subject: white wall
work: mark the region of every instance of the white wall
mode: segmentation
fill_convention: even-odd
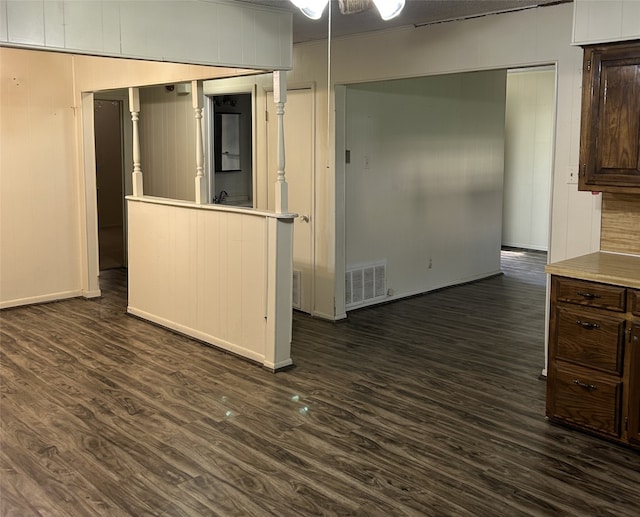
[[[178,95],[177,90],[169,91],[163,86],[140,88],[140,113],[139,118],[141,157],[145,195],[191,201],[195,200],[196,155],[195,132],[195,119],[191,93]]]
[[[351,155],[351,163],[346,166],[346,267],[381,261],[387,261],[387,287],[393,289],[395,298],[414,294],[491,275],[500,271],[500,244],[502,225],[502,197],[506,72],[502,70],[449,75],[354,85],[347,88],[346,127],[346,143]]]
[[[581,45],[617,41],[626,41],[640,38],[640,2],[636,0],[574,0],[574,20],[573,43]]]
[[[75,173],[77,147],[74,136],[76,120],[72,75],[73,64],[68,55],[0,49],[0,143],[0,307],[31,303],[79,295],[81,290],[80,276],[81,254],[78,216],[79,212],[78,185]]]
[[[169,83],[247,73],[242,70],[86,56],[0,47],[0,156],[0,308],[81,295],[99,296],[95,155],[93,144],[87,136],[86,146],[84,128],[93,124],[93,97],[82,92],[164,83]],[[132,171],[132,161],[125,167]]]
[[[142,1],[120,0],[95,0],[89,1],[67,0],[0,0],[0,42],[12,46],[70,52],[78,54],[100,55],[185,63],[268,69],[286,69],[291,67],[292,17],[290,12],[252,4],[225,0],[150,0]]]
[[[579,149],[582,49],[570,45],[572,29],[572,4],[559,5],[417,28],[408,27],[336,39],[332,45],[332,84],[345,84],[477,70],[513,68],[557,63],[557,93],[556,130],[554,140],[552,214],[549,258],[555,261],[597,250],[599,245],[600,217],[600,197],[577,191],[577,186],[566,183],[569,172],[577,166]],[[345,231],[343,221],[334,214],[339,213],[344,200],[345,166],[341,160],[333,161],[333,145],[329,146],[329,157],[325,151],[327,139],[336,143],[335,156],[345,156],[343,127],[330,125],[327,133],[326,82],[326,42],[313,42],[294,46],[294,68],[289,74],[289,83],[314,81],[317,85],[317,167],[319,172],[316,188],[317,223],[316,260],[317,268],[321,273],[316,284],[316,306],[319,312],[334,313],[338,318],[344,315],[344,283]],[[341,120],[342,98],[336,97],[336,119]]]
[[[417,28],[404,28],[343,38],[333,41],[332,64],[332,85],[500,68],[508,68],[557,63],[557,108],[554,147],[550,261],[556,261],[599,249],[600,197],[577,191],[577,186],[568,184],[566,178],[578,161],[580,114],[582,49],[570,45],[572,26],[572,4],[561,5]],[[47,132],[37,138],[11,135],[4,130],[10,117],[20,121],[29,110],[27,102],[18,106],[8,95],[12,91],[3,87],[0,114],[2,118],[2,203],[13,196],[17,200],[28,194],[36,207],[32,210],[18,209],[19,218],[11,217],[12,211],[3,212],[1,258],[3,288],[0,295],[5,302],[4,281],[11,284],[12,296],[22,297],[22,293],[48,293],[78,289],[93,291],[97,285],[97,278],[87,281],[87,262],[97,262],[97,244],[90,239],[94,221],[86,217],[95,211],[90,202],[85,207],[85,192],[95,191],[95,186],[81,176],[85,157],[78,144],[82,139],[82,122],[76,117],[76,135],[67,131]],[[297,45],[294,49],[294,69],[288,75],[289,86],[316,84],[316,162],[317,176],[315,188],[316,224],[316,313],[331,317],[344,315],[344,223],[339,215],[344,208],[344,164],[333,160],[334,151],[343,157],[345,136],[341,128],[327,123],[327,82],[326,41]],[[72,106],[77,110],[81,105],[80,92],[221,76],[213,68],[68,55],[75,69],[75,95]],[[16,50],[0,48],[2,85],[14,77],[33,77],[62,95],[59,106],[70,106],[63,97],[69,93],[60,74],[72,64],[56,66],[51,53],[32,52],[21,62]],[[64,150],[71,146],[71,157],[46,161],[52,180],[50,189],[40,189],[35,179],[42,168],[36,164],[24,166],[23,154],[44,145]],[[59,219],[66,223],[57,242],[70,244],[57,247],[55,256],[42,257],[39,242],[47,241],[46,226],[40,224],[43,218],[52,219],[50,205],[61,196],[69,201]],[[50,285],[31,287],[21,282],[14,267],[5,266],[5,256],[14,264],[31,264],[23,276],[30,279],[47,270],[46,261],[59,260],[70,277],[58,276],[61,286]],[[259,172],[258,193],[264,199],[268,186]],[[264,90],[259,89],[257,112],[264,113]],[[9,175],[5,177],[7,169],[6,145],[12,145]],[[259,149],[257,163],[266,162],[266,153]],[[253,83],[251,78],[235,80],[238,84]],[[264,135],[264,128],[260,124],[255,133]],[[342,108],[338,101],[330,113],[333,122],[334,108]],[[36,63],[34,54],[39,54],[43,61]],[[78,254],[83,264],[78,271]],[[79,214],[73,207],[80,204]]]
[[[507,72],[507,81],[505,132],[505,164],[502,245],[547,251],[548,247],[552,172],[553,128],[555,109],[555,70],[520,69]]]
[[[92,147],[93,91],[244,75],[259,69],[285,69],[291,66],[291,14],[285,11],[224,0],[196,1],[110,1],[80,2],[73,0],[0,0],[0,74],[1,178],[0,307],[9,306],[79,295],[99,296],[95,166],[95,153]],[[198,64],[240,66],[246,69],[203,66]],[[115,59],[96,55],[147,59],[155,62],[132,59]],[[168,61],[196,64],[185,65],[163,62]]]
[[[317,174],[314,189],[316,212],[315,258],[315,314],[338,318],[344,317],[344,281],[346,249],[344,208],[345,166],[343,158],[345,150],[345,98],[342,86],[356,83],[494,69],[505,69],[556,64],[557,73],[555,127],[553,145],[551,227],[549,261],[557,261],[597,250],[599,246],[601,198],[578,190],[576,185],[567,183],[570,174],[578,165],[581,99],[582,49],[570,45],[573,19],[571,3],[553,6],[416,28],[407,27],[340,38],[332,41],[331,92],[336,88],[336,96],[331,96],[331,109],[327,110],[327,41],[320,41],[294,45],[294,67],[288,74],[288,87],[315,84],[316,153],[315,157]],[[241,86],[251,87],[257,83],[257,114],[264,111],[265,82],[260,78],[248,83],[246,78],[219,81],[217,92],[238,90]],[[266,153],[259,147],[257,151],[257,206],[266,206],[265,197],[270,186],[265,182]],[[259,142],[265,139],[263,124],[257,124],[256,133]]]

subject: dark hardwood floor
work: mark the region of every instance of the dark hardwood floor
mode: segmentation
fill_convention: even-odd
[[[504,275],[382,306],[352,312],[345,322],[331,323],[295,313],[292,353],[296,367],[274,375],[248,362],[126,315],[126,273],[120,269],[102,274],[103,299],[89,301],[79,299],[0,312],[1,350],[0,508],[2,516],[257,515],[449,515],[508,516],[523,515],[638,516],[640,505],[640,455],[632,450],[547,423],[544,418],[545,381],[538,379],[544,363],[544,253],[504,251]]]

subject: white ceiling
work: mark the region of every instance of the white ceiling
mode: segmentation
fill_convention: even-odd
[[[332,14],[332,37],[336,37],[365,32],[403,26],[428,24],[528,8],[553,4],[570,2],[573,0],[406,0],[405,8],[399,16],[386,22],[381,20],[375,7],[363,12],[346,15],[340,14],[337,0],[331,0]],[[293,11],[293,43],[323,39],[327,37],[328,8],[324,11],[322,19],[315,21],[307,18],[288,0],[240,0],[251,3],[272,6]]]

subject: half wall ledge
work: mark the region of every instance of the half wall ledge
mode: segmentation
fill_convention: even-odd
[[[298,217],[298,213],[278,213],[270,211],[232,205],[216,204],[200,204],[190,201],[180,200],[151,196],[131,196],[126,196],[126,201],[131,201],[186,208],[201,210],[207,210],[258,216],[265,218],[270,218],[293,221]]]

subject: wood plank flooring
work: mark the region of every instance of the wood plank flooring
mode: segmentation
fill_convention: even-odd
[[[292,354],[296,367],[274,375],[246,361],[126,315],[126,271],[107,271],[102,276],[103,299],[89,301],[79,299],[0,312],[1,347],[0,398],[0,512],[2,516],[139,516],[440,515],[509,516],[522,515],[637,516],[640,506],[640,455],[632,450],[547,423],[544,418],[544,381],[538,379],[544,363],[544,253],[503,251],[503,276],[351,313],[345,322],[331,323],[295,313]]]

